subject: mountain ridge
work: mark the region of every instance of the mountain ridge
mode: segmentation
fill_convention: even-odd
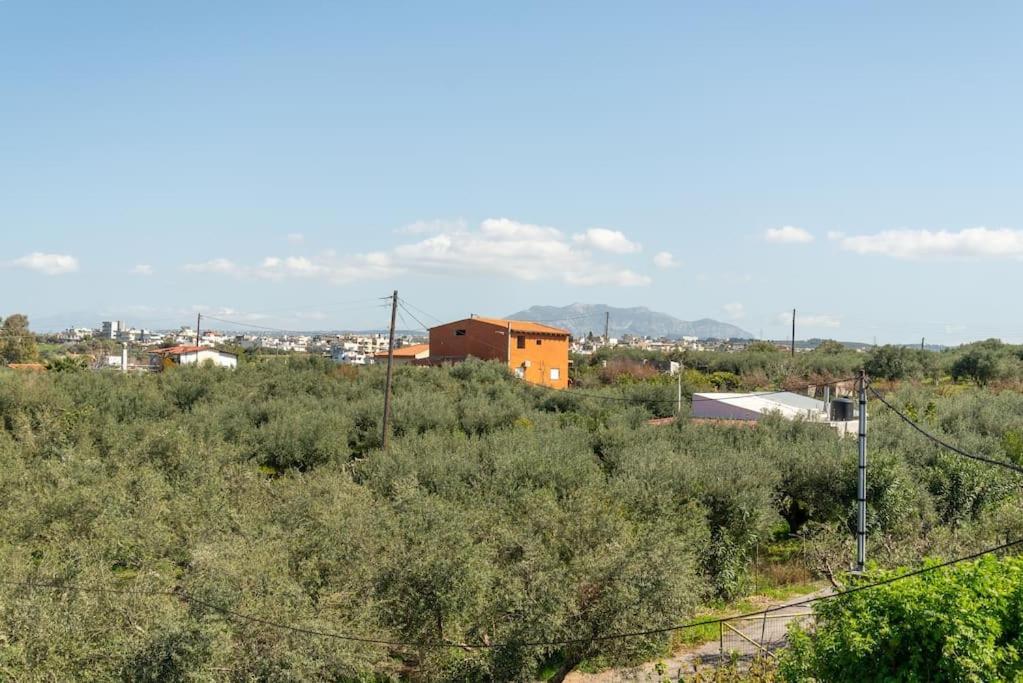
[[[703,339],[754,338],[753,334],[735,325],[708,318],[691,321],[685,321],[665,313],[654,311],[644,306],[628,307],[614,307],[604,304],[587,304],[578,302],[565,306],[535,305],[507,316],[507,318],[549,323],[569,330],[576,337],[581,337],[591,332],[596,335],[603,335],[606,312],[610,314],[610,336],[619,337],[625,334],[657,338],[677,338],[685,336],[693,336]]]

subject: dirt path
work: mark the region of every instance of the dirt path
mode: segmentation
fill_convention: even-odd
[[[627,669],[613,669],[594,674],[574,672],[566,678],[566,683],[608,683],[658,681],[664,677],[678,681],[680,673],[692,674],[694,663],[699,662],[701,666],[712,668],[721,662],[721,652],[724,652],[724,662],[730,662],[734,656],[741,663],[752,661],[756,655],[764,650],[771,652],[783,646],[788,624],[797,619],[805,620],[810,611],[809,606],[791,605],[809,598],[827,594],[830,588],[812,593],[796,596],[782,603],[782,608],[768,615],[768,619],[754,618],[732,622],[721,628],[721,636],[718,640],[676,652],[673,656]],[[664,668],[663,674],[658,674],[654,668],[659,662]]]

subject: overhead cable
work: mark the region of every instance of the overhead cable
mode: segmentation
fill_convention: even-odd
[[[872,385],[869,389],[878,400],[902,420],[916,431],[940,446],[961,456],[969,459],[1004,468],[1023,475],[1023,467],[1010,463],[974,454],[947,442],[927,431],[886,400]]]
[[[422,642],[389,640],[308,628],[274,621],[236,611],[196,597],[182,590],[149,591],[90,587],[67,583],[0,580],[0,584],[38,589],[174,597],[221,614],[230,619],[256,623],[277,629],[305,635],[369,644],[420,649],[496,649],[508,647],[557,647],[594,642],[600,642],[666,634],[693,628],[764,616],[783,610],[839,598],[920,576],[1023,544],[1021,538],[965,556],[923,567],[873,582],[858,585],[844,590],[771,607],[762,610],[647,629],[576,638],[480,643],[471,643],[427,641]]]

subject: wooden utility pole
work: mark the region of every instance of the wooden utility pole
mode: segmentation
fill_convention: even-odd
[[[795,354],[796,316],[796,309],[793,309],[792,316],[792,328],[791,347],[790,354],[793,358]]]
[[[604,340],[604,344],[609,346],[609,311],[605,311],[605,321]]]
[[[390,321],[389,336],[388,354],[385,385],[384,408],[382,424],[382,448],[386,450],[388,445],[391,393],[392,373],[396,316],[398,301],[398,291],[394,290],[392,296],[392,308]]]
[[[201,326],[201,313],[197,313],[196,336],[195,340],[195,344],[197,347],[200,346],[201,332],[200,334]]]

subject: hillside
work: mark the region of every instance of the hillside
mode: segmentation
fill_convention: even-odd
[[[707,318],[694,321],[685,321],[664,313],[653,311],[645,307],[618,308],[600,304],[575,303],[567,306],[533,306],[528,309],[511,314],[508,318],[524,320],[544,321],[570,330],[574,336],[580,337],[592,332],[597,335],[603,334],[605,313],[610,313],[610,333],[612,337],[619,337],[625,334],[640,336],[677,338],[684,336],[725,339],[732,338],[753,338],[754,335],[734,325]]]

